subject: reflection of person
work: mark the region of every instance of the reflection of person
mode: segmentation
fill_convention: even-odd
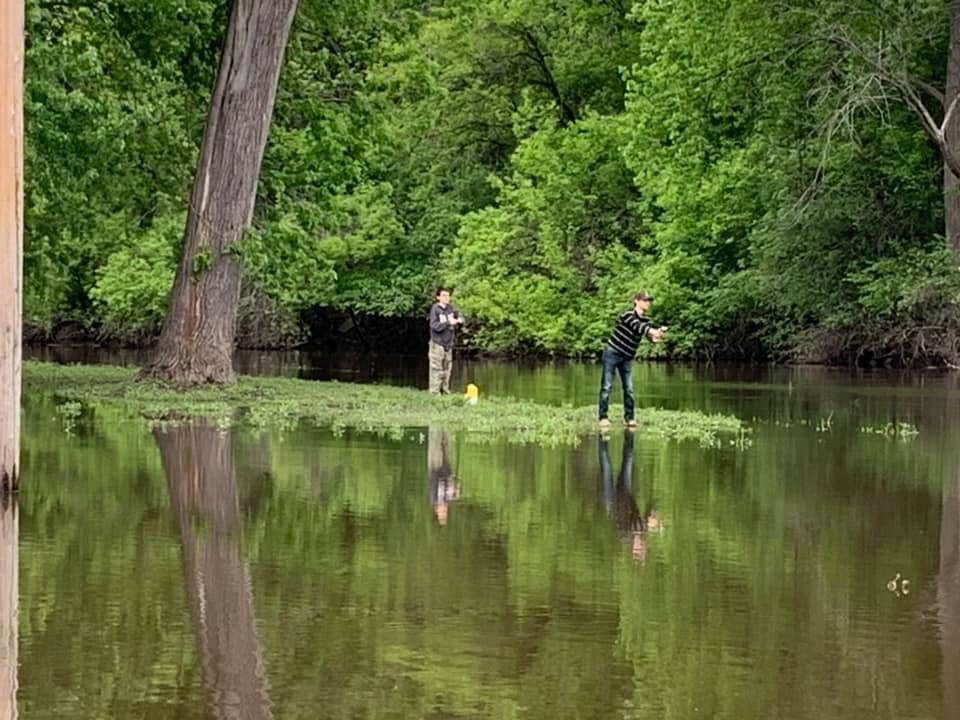
[[[428,354],[429,366],[429,391],[434,394],[450,394],[450,379],[452,368],[453,349],[455,341],[456,326],[463,323],[463,318],[450,302],[450,290],[439,288],[429,314],[430,337]]]
[[[629,427],[635,427],[634,400],[632,385],[632,362],[641,341],[645,337],[652,342],[656,343],[661,341],[667,327],[654,328],[645,314],[654,298],[643,290],[634,294],[634,308],[621,314],[602,354],[602,374],[599,398],[599,421],[602,429],[607,429],[610,424],[608,417],[609,403],[615,371],[620,375],[624,398],[624,422]]]
[[[435,515],[440,525],[447,525],[449,504],[459,498],[460,492],[459,483],[453,473],[449,460],[449,436],[446,431],[436,428],[429,428],[428,433],[428,477],[430,500]]]
[[[634,446],[634,435],[628,432],[625,436],[620,471],[614,480],[609,454],[609,439],[601,435],[599,439],[599,457],[602,479],[602,496],[605,509],[613,521],[619,536],[630,543],[633,557],[642,562],[646,556],[646,536],[648,531],[656,532],[660,529],[660,518],[650,506],[644,513],[640,512],[632,491],[632,477]]]

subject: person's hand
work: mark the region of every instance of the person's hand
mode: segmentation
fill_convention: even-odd
[[[667,329],[666,327],[660,327],[662,328],[652,329],[649,334],[651,342],[657,343],[661,341]]]

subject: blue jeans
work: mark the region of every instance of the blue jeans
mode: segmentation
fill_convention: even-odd
[[[624,417],[625,421],[633,420],[635,411],[632,384],[632,358],[627,357],[608,347],[603,350],[601,361],[603,369],[599,397],[599,419],[603,419],[608,417],[610,395],[613,385],[615,371],[619,372],[623,389],[624,403]]]
[[[603,504],[608,513],[613,513],[616,498],[618,494],[632,497],[632,479],[634,448],[634,433],[625,433],[619,476],[614,480],[609,452],[609,439],[602,434],[599,439],[599,458],[601,471]]]

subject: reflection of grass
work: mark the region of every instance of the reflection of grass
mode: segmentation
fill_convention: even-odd
[[[888,437],[896,437],[906,440],[913,439],[919,432],[914,424],[907,422],[888,422],[882,425],[862,426],[859,429],[861,433],[882,435]]]
[[[289,428],[304,420],[339,430],[352,428],[397,434],[405,428],[439,425],[451,430],[466,430],[475,438],[505,438],[516,442],[577,443],[583,434],[596,431],[596,408],[592,406],[578,408],[549,406],[510,398],[483,397],[477,405],[468,406],[460,396],[434,397],[423,391],[389,386],[307,381],[287,378],[240,377],[234,385],[181,391],[153,382],[134,383],[136,369],[107,366],[64,366],[27,361],[23,369],[24,392],[51,392],[63,401],[114,405],[125,409],[130,417],[142,417],[156,425],[192,417],[212,418],[224,427],[238,422],[256,427]],[[708,415],[698,412],[640,408],[638,432],[676,439],[694,439],[705,445],[720,445],[720,435],[742,436],[743,428],[738,418],[720,415]],[[610,416],[617,417],[620,408],[612,407]]]
[[[67,401],[57,406],[56,410],[63,422],[63,426],[66,433],[70,434],[75,430],[78,420],[82,414],[82,404],[74,401]]]

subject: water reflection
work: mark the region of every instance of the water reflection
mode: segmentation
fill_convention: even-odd
[[[635,434],[627,430],[625,434],[619,473],[614,478],[609,451],[609,435],[599,435],[599,458],[602,482],[602,496],[604,507],[614,524],[619,537],[630,545],[633,557],[640,562],[645,561],[647,553],[647,532],[658,532],[661,528],[660,519],[653,507],[652,497],[647,499],[644,510],[640,511],[633,490],[633,474]]]
[[[455,475],[450,462],[449,441],[449,433],[445,430],[431,426],[428,431],[427,455],[428,459],[428,484],[430,501],[436,518],[441,526],[448,524],[449,504],[460,498],[460,489],[459,478]]]
[[[245,430],[184,429],[153,435],[106,407],[93,408],[65,434],[55,399],[38,395],[25,399],[24,464],[29,477],[19,501],[19,711],[24,717],[115,718],[307,717],[676,718],[836,720],[957,718],[960,609],[960,482],[952,434],[924,430],[910,442],[843,428],[815,431],[822,406],[809,404],[806,424],[759,425],[751,448],[704,448],[616,430],[607,444],[589,437],[576,449],[472,441],[436,427],[420,440],[300,427],[253,436]],[[771,418],[804,410],[787,391],[759,388],[771,398]],[[895,596],[885,586],[896,574],[911,581],[911,593]],[[651,537],[660,515],[669,531]]]
[[[945,480],[943,485],[940,545],[940,562],[938,580],[938,598],[941,648],[943,659],[942,673],[943,693],[943,717],[947,720],[960,720],[960,474],[949,480]]]
[[[18,574],[19,568],[18,545],[18,510],[16,499],[3,495],[0,499],[0,720],[12,720],[17,717],[16,697],[18,684],[17,674],[18,654]]]
[[[153,431],[160,453],[182,550],[184,579],[205,683],[214,716],[218,718],[239,718],[254,720],[272,717],[263,653],[257,632],[250,575],[240,547],[241,515],[230,433],[206,426],[188,426]]]

